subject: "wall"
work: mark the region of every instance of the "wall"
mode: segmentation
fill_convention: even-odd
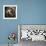
[[[19,15],[18,18],[17,20],[9,20],[3,19],[3,5],[11,5],[9,4],[15,5],[16,4],[16,0],[7,0],[3,1],[5,0],[0,0],[0,44],[7,44],[9,42],[8,37],[9,33],[11,32],[15,32],[16,34],[17,35],[18,35],[17,25],[19,22]],[[18,39],[17,41],[18,37],[17,37],[15,43],[18,43]]]
[[[16,32],[17,35],[18,30],[17,29],[17,25],[20,24],[46,24],[46,0],[7,0],[3,1],[5,0],[0,0],[0,44],[5,43],[5,44],[9,42],[8,41],[7,37],[10,31],[11,32]],[[6,4],[17,4],[18,8],[17,9],[17,16],[18,16],[17,20],[4,20],[3,17],[3,5],[5,5]],[[16,42],[17,44],[17,39]]]
[[[19,7],[20,12],[19,12],[21,16],[21,20],[20,18],[21,24],[46,24],[46,0],[18,0],[20,1],[17,0],[17,5],[18,3]]]

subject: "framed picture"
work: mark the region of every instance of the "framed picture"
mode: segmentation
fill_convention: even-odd
[[[3,19],[17,19],[17,5],[3,5]]]

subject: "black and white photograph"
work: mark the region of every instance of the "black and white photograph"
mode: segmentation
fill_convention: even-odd
[[[17,19],[17,5],[3,5],[3,19]]]

